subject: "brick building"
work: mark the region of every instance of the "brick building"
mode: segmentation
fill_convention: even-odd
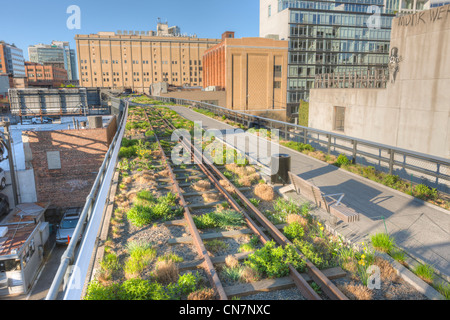
[[[264,38],[250,38],[234,39],[234,32],[225,32],[222,37],[222,42],[206,51],[203,58],[204,72],[204,89],[213,86],[226,91],[226,107],[234,110],[243,111],[254,114],[270,116],[280,119],[286,119],[286,100],[288,53],[288,42]]]
[[[67,71],[63,68],[51,64],[49,65],[44,65],[32,62],[25,62],[25,68],[28,84],[30,86],[43,86],[60,87],[64,82],[68,80],[68,76]]]
[[[105,156],[111,142],[117,130],[117,122],[114,116],[106,128],[94,129],[51,131],[28,131],[23,133],[23,137],[26,165],[27,169],[33,168],[35,178],[37,201],[42,202],[51,202],[50,208],[82,207],[85,203]]]
[[[163,81],[175,86],[203,86],[203,67],[202,62],[203,52],[221,41],[217,39],[202,39],[195,36],[181,36],[178,28],[168,28],[166,24],[159,23],[157,32],[150,31],[144,32],[101,32],[89,35],[75,35],[81,87],[95,87],[125,89],[130,89],[137,92],[148,93],[151,84]]]

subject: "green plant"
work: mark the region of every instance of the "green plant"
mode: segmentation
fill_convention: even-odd
[[[283,231],[287,238],[291,240],[303,238],[305,234],[304,230],[302,226],[299,222],[294,222],[284,228]]]
[[[223,241],[222,240],[212,239],[214,240],[206,241],[205,240],[205,245],[206,249],[212,253],[216,253],[222,250],[224,250],[228,249],[229,245]]]
[[[320,285],[316,284],[318,283],[313,282],[311,283],[311,287],[317,294],[321,294],[322,293]]]
[[[432,200],[436,200],[438,197],[438,193],[436,189],[434,187],[433,189],[423,184],[422,184],[415,186],[414,191],[415,196],[420,199],[424,200],[428,200],[428,199]]]
[[[336,165],[340,167],[349,165],[350,164],[350,160],[343,154],[340,154],[337,159],[336,161]]]
[[[249,199],[252,204],[256,207],[257,207],[259,206],[261,201],[260,199],[252,198],[250,199]]]
[[[133,241],[128,244],[127,249],[129,254],[129,258],[127,260],[125,264],[124,271],[129,274],[133,275],[138,274],[146,268],[149,264],[156,256],[156,249],[153,248],[150,243]]]
[[[450,284],[448,283],[443,284],[442,282],[438,284],[436,288],[438,291],[438,292],[442,294],[446,300],[450,300]]]
[[[180,263],[184,261],[185,260],[181,257],[173,253],[169,253],[162,256],[158,257],[157,261],[173,261],[175,263]]]
[[[427,264],[419,264],[413,269],[414,273],[420,277],[423,280],[427,282],[432,283],[435,276],[434,275],[434,268],[431,266]]]
[[[372,245],[376,250],[388,253],[392,250],[395,244],[395,242],[393,238],[389,235],[385,233],[379,233],[371,236],[371,241]]]
[[[225,211],[213,212],[204,214],[200,216],[194,216],[193,218],[197,228],[202,229],[215,228],[232,229],[244,225],[245,223],[244,219],[241,213],[237,212],[233,210],[223,210]]]
[[[89,283],[84,300],[94,300],[98,301],[105,300],[118,300],[118,293],[121,287],[119,284],[113,284],[108,286],[102,285],[98,280],[94,280]]]
[[[406,260],[406,256],[404,252],[400,250],[391,250],[390,253],[389,253],[392,258],[399,262],[403,264]]]
[[[242,267],[236,266],[238,267],[231,267],[225,266],[222,270],[223,275],[227,277],[229,279],[233,281],[239,281],[242,275]]]
[[[104,270],[113,271],[119,270],[120,268],[120,266],[118,258],[116,254],[112,253],[108,253],[103,259],[100,263],[100,267]]]
[[[137,147],[135,146],[131,146],[129,147],[121,147],[119,151],[119,158],[128,158],[136,157],[137,155]]]
[[[305,264],[293,247],[289,244],[284,248],[280,246],[277,247],[275,242],[273,240],[263,245],[265,246],[249,256],[245,263],[248,266],[256,271],[260,274],[264,274],[270,277],[281,277],[286,276],[289,272],[288,264],[290,263],[295,269],[304,269]]]

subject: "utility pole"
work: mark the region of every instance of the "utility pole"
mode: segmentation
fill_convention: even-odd
[[[1,142],[4,145],[8,152],[8,157],[11,179],[12,186],[13,192],[14,202],[16,206],[19,204],[18,194],[17,189],[17,185],[13,160],[13,155],[12,150],[10,130],[10,128],[9,130],[10,124],[9,120],[0,119],[0,126],[4,126],[4,134],[0,134],[0,138]]]

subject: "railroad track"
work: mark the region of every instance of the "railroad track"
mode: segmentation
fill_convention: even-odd
[[[161,152],[164,167],[168,170],[170,185],[163,188],[172,188],[179,198],[180,203],[184,211],[184,223],[187,223],[191,235],[191,239],[195,246],[201,258],[198,264],[192,264],[196,266],[201,265],[205,271],[220,300],[228,300],[227,294],[215,268],[214,263],[223,262],[210,257],[202,238],[194,222],[193,212],[203,206],[189,204],[186,198],[207,193],[218,193],[234,211],[241,213],[251,233],[257,236],[263,245],[274,239],[278,245],[284,247],[292,244],[276,226],[270,222],[264,214],[243,194],[242,189],[237,187],[221,172],[219,168],[207,158],[203,158],[202,153],[192,142],[180,138],[183,147],[190,152],[191,160],[194,160],[194,165],[188,169],[181,169],[172,163],[166,154],[167,151],[160,142],[166,139],[157,134],[166,130],[175,130],[176,128],[173,123],[163,116],[157,108],[138,104],[133,104],[142,107],[151,129],[155,134],[155,139]],[[295,250],[306,264],[307,275],[299,273],[294,266],[289,265],[289,275],[302,295],[309,300],[318,300],[322,299],[309,284],[308,280],[317,283],[330,300],[349,300],[346,296],[311,262],[297,249]],[[181,183],[177,173],[202,173],[198,177],[208,179],[215,190],[194,194],[184,193],[182,189],[191,183]],[[225,181],[233,188],[228,190],[221,185],[220,181]],[[206,208],[218,203],[205,204]],[[152,118],[148,117],[150,112]],[[157,119],[153,118],[156,114]]]

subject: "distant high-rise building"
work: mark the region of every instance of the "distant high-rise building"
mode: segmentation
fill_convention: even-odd
[[[380,68],[387,68],[389,56],[389,48],[391,25],[394,14],[386,12],[384,8],[384,0],[344,0],[340,2],[331,1],[285,0],[260,0],[260,37],[266,37],[289,41],[289,50],[287,100],[291,113],[295,115],[297,111],[301,100],[309,101],[309,91],[314,85],[316,74],[339,72],[365,73],[369,70],[376,70]]]
[[[52,41],[51,45],[40,44],[28,47],[29,59],[31,61],[40,64],[52,64],[56,67],[63,67],[67,72],[68,76],[68,80],[78,80],[76,62],[76,57],[75,50],[70,48],[69,42],[57,41]]]
[[[25,71],[25,67],[24,62],[25,62],[22,49],[17,48],[13,43],[12,45],[4,42],[5,41],[0,41],[0,73],[5,73],[17,78],[26,76]]]

